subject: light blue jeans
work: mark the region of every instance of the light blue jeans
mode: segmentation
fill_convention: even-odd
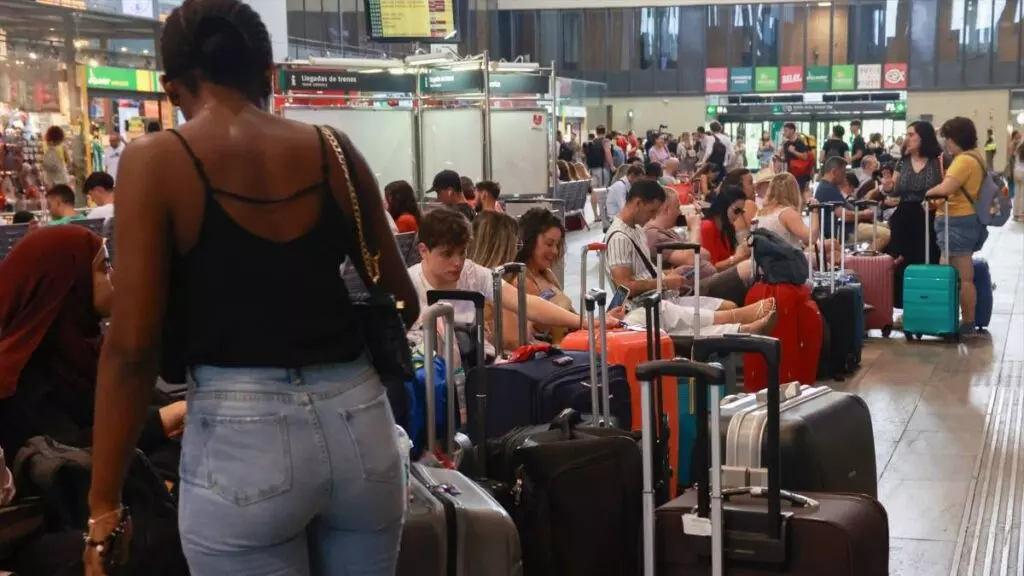
[[[352,362],[291,369],[196,367],[191,370],[186,424],[182,444],[179,520],[184,552],[193,576],[285,576],[328,575],[392,576],[396,565],[406,502],[403,466],[395,438],[394,421],[383,387],[367,359]]]

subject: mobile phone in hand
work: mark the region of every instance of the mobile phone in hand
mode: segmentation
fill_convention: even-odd
[[[616,288],[616,290],[609,305],[609,309],[613,309],[622,306],[628,300],[630,292],[627,288],[623,287]]]

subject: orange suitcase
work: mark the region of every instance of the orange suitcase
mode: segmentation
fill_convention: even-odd
[[[640,391],[640,382],[636,377],[634,369],[638,364],[648,361],[648,332],[626,329],[607,330],[607,365],[621,365],[626,368],[627,378],[630,386],[633,430],[640,430],[641,416]],[[668,417],[669,429],[669,448],[673,461],[680,452],[679,442],[678,401],[678,385],[674,378],[664,380],[662,390],[663,413]],[[583,247],[581,279],[581,308],[586,289],[586,277],[587,255],[590,251],[597,251],[601,253],[599,274],[600,286],[604,288],[604,251],[606,247],[603,243],[591,243]],[[559,345],[564,350],[589,351],[588,332],[581,330],[568,334]],[[661,358],[674,358],[674,347],[671,339],[664,331],[661,336]],[[670,494],[675,498],[676,492],[676,480],[672,479],[669,483]],[[605,349],[598,333],[595,337],[598,349]]]

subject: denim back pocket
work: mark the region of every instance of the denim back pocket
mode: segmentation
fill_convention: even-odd
[[[386,394],[382,393],[375,400],[350,408],[340,409],[339,413],[347,427],[356,459],[359,463],[363,478],[369,481],[382,482],[401,482],[403,478],[401,460],[394,430],[394,424]]]
[[[241,417],[231,417],[196,414],[190,416],[182,444],[181,481],[207,489],[237,506],[246,506],[275,497],[288,491],[292,485],[292,465],[287,424],[284,415]]]

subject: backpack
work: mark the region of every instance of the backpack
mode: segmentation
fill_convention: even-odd
[[[586,151],[587,168],[602,168],[606,167],[606,161],[604,143],[606,138],[597,138],[591,141]]]
[[[726,146],[716,134],[711,134],[714,141],[712,148],[707,161],[710,164],[714,164],[720,167],[725,168],[724,164],[727,152]]]
[[[822,163],[827,162],[829,158],[837,156],[842,156],[841,147],[842,142],[838,140],[830,139],[829,138],[823,148],[823,154]]]
[[[796,136],[807,146],[807,159],[794,158],[788,161],[788,171],[796,177],[808,176],[814,171],[816,164],[816,143],[809,137],[803,134]]]
[[[790,244],[773,231],[765,229],[756,229],[751,233],[748,242],[752,248],[753,260],[755,268],[755,274],[759,280],[769,284],[792,284],[801,285],[807,282],[809,275],[807,259],[801,250]]]
[[[978,194],[978,199],[974,200],[962,186],[961,190],[971,203],[975,210],[978,219],[984,226],[994,226],[998,227],[1004,225],[1010,217],[1011,209],[1011,203],[1005,179],[995,171],[988,170],[983,162],[973,154],[968,154],[985,172],[985,176],[982,181]]]

